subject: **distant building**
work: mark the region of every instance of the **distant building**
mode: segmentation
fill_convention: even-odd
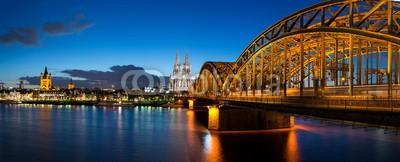
[[[47,70],[47,65],[45,68],[44,75],[42,72],[40,75],[40,90],[44,91],[49,90],[51,89],[52,85],[52,78],[51,73],[49,74]]]
[[[68,88],[69,90],[74,89],[74,85],[72,79],[71,79],[68,85]]]
[[[19,89],[24,89],[25,87],[24,86],[24,82],[25,81],[21,80],[19,85]]]
[[[141,89],[139,88],[135,88],[128,91],[126,93],[131,96],[153,96],[162,95],[166,93],[166,87],[145,87]]]
[[[176,53],[176,59],[174,67],[173,73],[170,77],[169,84],[169,89],[170,91],[175,93],[180,94],[185,91],[188,92],[191,86],[194,82],[195,80],[195,76],[191,76],[191,69],[188,58],[188,51],[186,51],[185,63],[184,61],[182,72],[180,66],[181,66],[179,61],[178,50]]]

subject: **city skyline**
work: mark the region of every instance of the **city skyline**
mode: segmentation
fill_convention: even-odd
[[[83,1],[73,0],[0,0],[0,119],[0,160],[5,161],[222,161],[319,161],[399,161],[400,135],[400,0],[318,0],[304,1],[240,0],[171,0],[165,1],[123,0],[114,2],[87,0]]]
[[[252,40],[261,32],[271,25],[289,14],[320,1],[300,1],[292,2],[294,7],[283,7],[284,1],[274,3],[273,7],[270,1],[154,1],[148,2],[142,1],[99,2],[95,1],[63,1],[59,2],[43,1],[2,1],[0,14],[5,15],[0,21],[0,48],[2,60],[0,67],[0,83],[5,83],[5,86],[12,86],[18,84],[21,77],[36,77],[46,65],[54,76],[69,78],[70,74],[62,72],[74,70],[109,72],[111,67],[131,65],[161,72],[165,76],[172,74],[175,52],[178,48],[182,60],[186,50],[188,50],[193,74],[197,74],[205,61],[223,60],[230,61],[236,61],[237,57]]]

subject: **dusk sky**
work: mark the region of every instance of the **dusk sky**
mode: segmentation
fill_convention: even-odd
[[[132,65],[151,70],[156,70],[167,76],[171,75],[175,58],[175,51],[178,50],[181,62],[183,62],[186,48],[189,52],[189,59],[192,66],[192,74],[197,74],[205,61],[235,61],[247,45],[260,33],[281,19],[296,11],[322,1],[312,0],[281,1],[263,0],[256,1],[252,0],[225,0],[221,1],[213,0],[166,0],[162,1],[148,0],[117,0],[113,1],[83,0],[0,0],[0,54],[1,58],[0,71],[0,83],[5,83],[6,86],[15,86],[20,77],[28,77],[38,76],[46,65],[52,74],[56,76],[70,78],[69,74],[61,71],[76,69],[87,71],[94,70],[107,72],[112,67],[118,65]]]

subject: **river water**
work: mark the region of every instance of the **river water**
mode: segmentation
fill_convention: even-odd
[[[293,128],[284,129],[249,131],[231,131],[223,132],[209,131],[198,119],[199,115],[192,111],[182,108],[140,107],[126,108],[109,108],[92,106],[46,105],[0,105],[0,161],[169,161],[173,162],[230,161],[350,161],[400,161],[400,134],[396,135],[396,131],[358,126],[339,124],[327,121],[295,116],[295,124]]]

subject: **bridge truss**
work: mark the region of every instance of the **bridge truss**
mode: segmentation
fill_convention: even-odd
[[[352,0],[333,0],[320,3],[298,11],[286,17],[270,27],[255,38],[241,54],[235,62],[208,62],[204,63],[194,89],[196,94],[232,96],[266,96],[277,95],[281,96],[350,95],[385,95],[391,97],[400,81],[399,73],[400,63],[400,3],[388,0],[366,0],[362,1]]]

